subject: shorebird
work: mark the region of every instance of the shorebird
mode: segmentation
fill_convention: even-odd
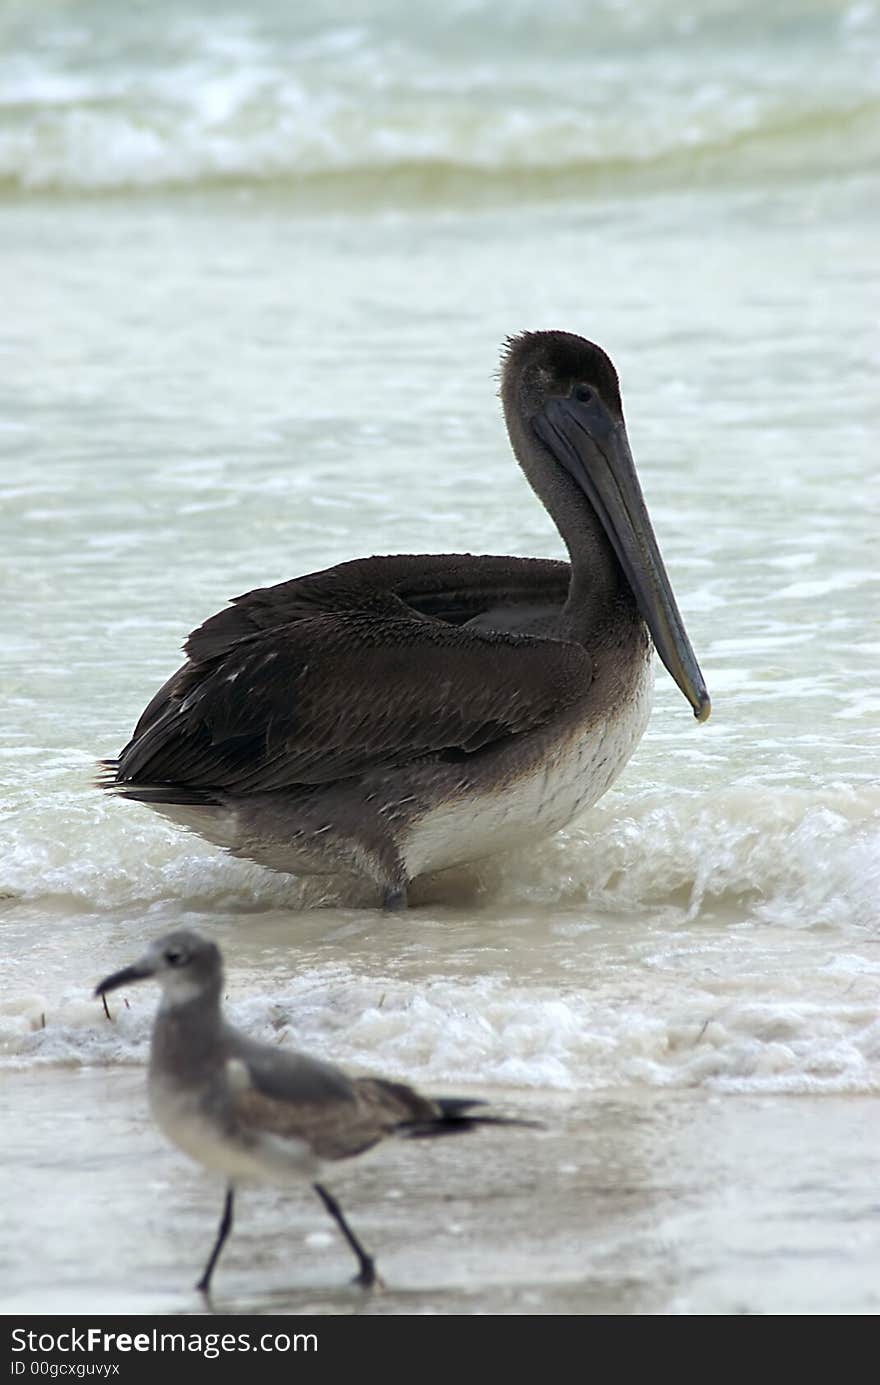
[[[191,930],[176,930],[154,941],[140,960],[102,980],[94,993],[102,998],[119,987],[153,977],[161,985],[161,1001],[153,1027],[149,1066],[149,1095],[153,1115],[166,1136],[195,1161],[226,1180],[224,1209],[212,1250],[196,1288],[208,1296],[213,1273],[232,1226],[235,1189],[240,1182],[288,1184],[309,1181],[359,1262],[356,1282],[368,1289],[377,1283],[375,1263],[348,1224],[338,1203],[320,1180],[324,1166],[360,1155],[390,1137],[424,1138],[461,1133],[483,1125],[530,1126],[531,1122],[474,1112],[483,1103],[473,1098],[430,1098],[401,1083],[376,1077],[350,1077],[340,1068],[305,1054],[256,1042],[224,1021],[221,1008],[223,970],[220,949],[211,941]]]
[[[104,761],[100,786],[150,807],[242,857],[291,873],[348,874],[375,882],[386,908],[404,907],[409,883],[422,874],[477,860],[555,832],[598,799],[619,774],[647,726],[653,678],[651,641],[700,722],[709,716],[710,700],[663,564],[632,460],[615,369],[602,348],[571,333],[546,330],[509,339],[503,361],[501,395],[510,442],[524,473],[560,530],[571,563],[494,555],[385,556],[360,559],[243,595],[189,635],[186,662],[152,698],[118,758]]]

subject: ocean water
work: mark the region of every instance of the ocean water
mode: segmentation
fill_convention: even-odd
[[[230,1012],[239,1023],[351,1065],[565,1111],[610,1093],[654,1111],[663,1092],[730,1125],[736,1102],[806,1098],[875,1100],[880,1086],[880,866],[877,410],[880,7],[865,0],[753,0],[455,3],[431,11],[405,4],[66,3],[7,3],[0,14],[0,537],[3,730],[0,739],[0,1056],[10,1103],[65,1111],[72,1080],[143,1063],[154,996],[134,990],[108,1026],[89,992],[163,930],[185,922],[218,938],[228,959]],[[713,698],[712,720],[700,727],[659,665],[652,725],[617,785],[570,829],[521,853],[423,883],[411,913],[385,918],[348,887],[272,875],[174,829],[143,807],[105,800],[91,786],[95,759],[118,752],[148,698],[176,666],[185,635],[235,594],[367,553],[464,551],[559,556],[560,542],[509,453],[496,395],[499,348],[509,332],[558,326],[599,340],[618,365],[635,461],[683,615]],[[33,1120],[18,1155],[37,1186],[57,1126]],[[735,1311],[741,1283],[725,1298],[685,1295],[683,1311]],[[9,1273],[27,1285],[27,1211]],[[69,1244],[57,1265],[58,1286],[77,1274]],[[79,1147],[83,1169],[101,1157],[86,1131]],[[849,1280],[839,1302],[867,1312]],[[791,1133],[788,1115],[779,1120],[779,1159]]]

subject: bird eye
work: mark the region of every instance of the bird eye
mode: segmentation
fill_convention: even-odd
[[[586,404],[592,402],[594,396],[591,388],[585,384],[577,384],[574,389],[574,397],[580,402]]]
[[[165,960],[172,966],[178,966],[186,960],[186,955],[182,950],[170,949],[165,951]]]

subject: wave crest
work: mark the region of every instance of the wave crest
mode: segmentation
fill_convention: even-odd
[[[168,52],[152,68],[121,54],[118,65],[101,66],[86,49],[75,62],[23,54],[9,59],[0,106],[0,183],[9,191],[111,192],[130,189],[276,184],[307,198],[420,200],[453,195],[572,194],[599,183],[671,182],[700,176],[871,167],[880,152],[877,94],[846,66],[819,89],[790,73],[759,69],[746,85],[735,63],[714,82],[696,82],[683,54],[617,56],[607,62],[532,63],[521,53],[493,63],[450,53],[443,55],[363,36],[315,55],[305,44],[285,52],[254,36],[231,34],[225,46],[216,33],[186,36],[193,52]]]

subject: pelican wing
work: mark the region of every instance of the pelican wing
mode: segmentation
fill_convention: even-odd
[[[116,783],[169,784],[251,793],[322,784],[435,755],[468,756],[506,737],[536,730],[587,694],[592,676],[591,659],[579,644],[512,632],[477,629],[426,614],[389,583],[361,580],[326,582],[344,569],[405,561],[373,559],[250,595],[197,630],[186,645],[191,658],[152,700],[116,767]],[[439,579],[413,594],[413,603],[453,603],[453,591],[443,596]],[[458,618],[466,621],[479,602],[497,603],[497,591],[458,597]],[[559,564],[548,564],[550,587],[560,588]]]

